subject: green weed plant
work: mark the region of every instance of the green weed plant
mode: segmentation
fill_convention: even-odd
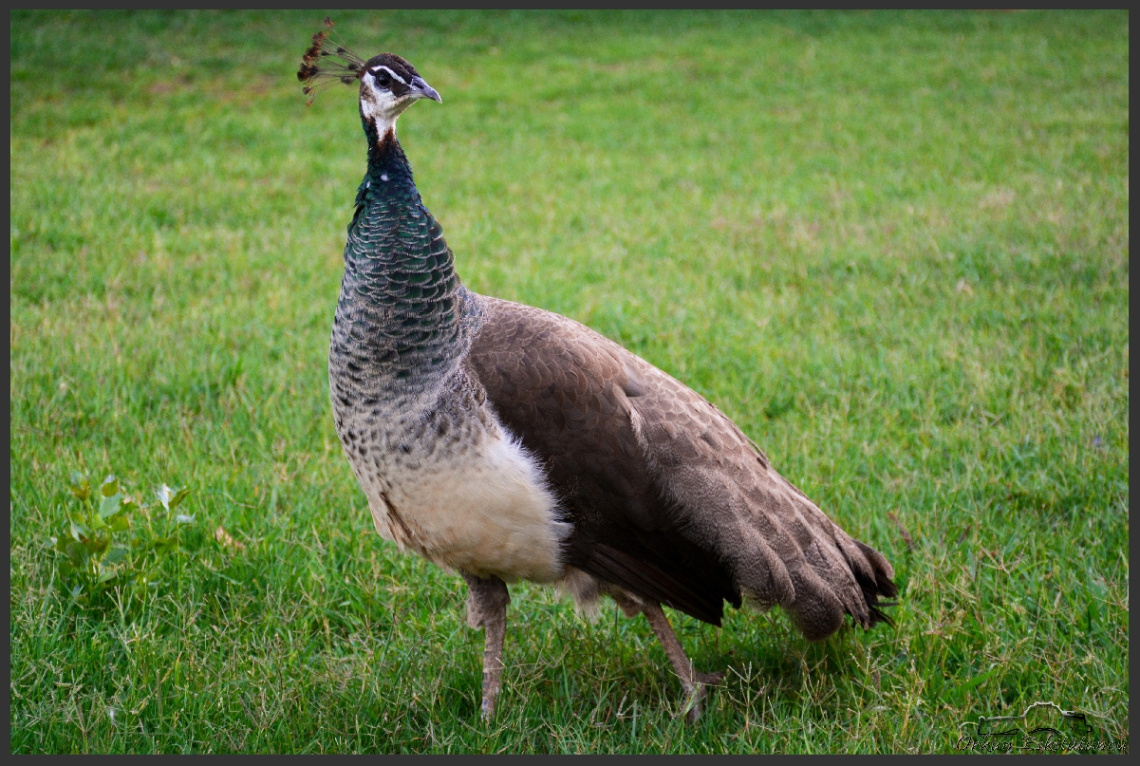
[[[155,492],[157,503],[141,503],[125,493],[115,475],[108,476],[97,490],[93,490],[87,478],[75,472],[69,488],[77,503],[68,514],[66,529],[49,541],[59,554],[60,587],[76,602],[85,606],[106,605],[111,590],[121,605],[125,596],[128,603],[145,600],[148,593],[161,585],[164,561],[179,552],[181,527],[194,522],[195,517],[175,512],[191,491],[185,487],[175,490],[163,483]]]

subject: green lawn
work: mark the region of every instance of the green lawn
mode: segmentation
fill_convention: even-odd
[[[1128,747],[1128,17],[1126,12],[924,13],[337,13],[337,30],[363,56],[390,49],[411,60],[444,101],[416,105],[399,124],[424,200],[444,226],[465,283],[477,291],[538,305],[583,321],[704,393],[760,444],[776,466],[854,535],[886,553],[902,590],[896,624],[809,644],[777,613],[731,612],[722,631],[678,614],[677,631],[700,669],[731,669],[697,726],[676,717],[682,691],[645,620],[627,620],[608,602],[593,625],[549,589],[514,586],[499,718],[487,726],[477,718],[483,634],[465,628],[462,581],[380,540],[333,430],[325,365],[346,228],[366,156],[353,89],[333,86],[307,108],[294,71],[324,13],[11,13],[10,540],[10,720],[13,752],[547,752],[953,752],[981,715],[1014,715],[1038,700],[1085,712],[1100,741]],[[80,601],[51,537],[68,537],[74,471],[98,484],[112,472],[152,514],[134,513],[134,529],[180,530],[180,547],[162,554],[151,586],[120,584]],[[191,488],[178,527],[152,498],[161,483]]]

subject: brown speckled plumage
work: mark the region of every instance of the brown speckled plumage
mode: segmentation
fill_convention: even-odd
[[[772,469],[765,455],[722,413],[694,391],[603,336],[563,316],[511,302],[484,298],[485,318],[467,361],[503,422],[543,464],[573,528],[565,543],[566,563],[644,599],[665,604],[710,623],[720,624],[724,600],[740,607],[742,597],[759,607],[781,604],[809,638],[823,638],[837,630],[845,613],[865,628],[884,618],[878,607],[879,595],[894,596],[891,567],[879,553],[854,541],[792,485]]]
[[[719,626],[725,605],[781,606],[808,638],[821,639],[838,630],[846,614],[864,628],[886,619],[880,608],[896,593],[891,566],[878,552],[851,538],[769,465],[768,459],[737,426],[696,392],[589,328],[552,312],[471,293],[461,284],[441,228],[422,202],[394,129],[396,117],[418,98],[441,99],[406,60],[386,53],[365,61],[342,48],[331,48],[321,32],[306,53],[299,76],[306,83],[320,79],[324,56],[343,55],[348,62],[328,76],[360,81],[360,110],[368,145],[368,170],[358,191],[330,351],[330,390],[338,435],[371,507],[377,530],[404,548],[462,574],[470,586],[468,621],[486,629],[483,714],[492,715],[500,683],[507,594],[505,582],[522,579],[559,584],[585,604],[609,594],[627,614],[645,613],[699,714],[704,686],[717,678],[694,672],[659,606],[663,604]]]

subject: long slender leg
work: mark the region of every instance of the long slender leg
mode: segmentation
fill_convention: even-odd
[[[502,652],[505,638],[506,608],[511,600],[505,583],[497,577],[483,578],[463,573],[469,588],[467,622],[471,628],[483,627],[485,631],[485,644],[481,712],[484,720],[490,720],[494,714],[496,699],[501,688],[502,662]]]
[[[695,722],[701,714],[701,704],[707,693],[707,685],[717,683],[723,678],[723,673],[706,674],[695,671],[692,666],[666,617],[657,603],[642,605],[642,610],[671,662],[680,679],[688,701],[688,721]]]

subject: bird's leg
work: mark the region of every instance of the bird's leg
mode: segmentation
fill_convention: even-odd
[[[485,644],[481,712],[484,720],[489,720],[494,716],[495,703],[501,686],[502,654],[505,636],[506,608],[510,601],[509,594],[505,583],[496,577],[483,578],[463,573],[469,588],[467,622],[471,628],[485,628]]]
[[[700,673],[694,670],[664,613],[659,604],[651,603],[642,606],[642,610],[665,651],[680,679],[687,698],[687,717],[690,722],[695,722],[701,714],[702,702],[707,693],[707,685],[719,683],[724,673]]]

